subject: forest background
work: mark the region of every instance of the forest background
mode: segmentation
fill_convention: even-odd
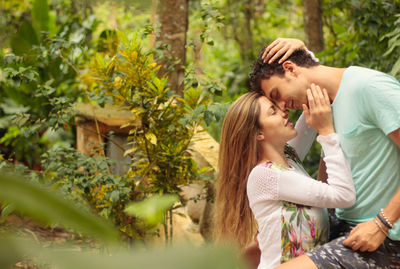
[[[1,0],[0,6],[0,167],[3,178],[0,193],[2,220],[14,212],[41,220],[53,227],[61,223],[73,232],[81,231],[89,236],[107,241],[117,235],[96,226],[84,226],[88,223],[102,223],[104,219],[115,226],[124,241],[136,246],[159,234],[158,223],[164,224],[165,238],[172,238],[171,225],[174,211],[184,203],[180,194],[181,186],[199,178],[208,184],[214,184],[215,175],[209,176],[210,168],[199,168],[190,156],[190,146],[195,133],[204,128],[217,142],[224,115],[231,102],[249,90],[248,75],[260,49],[279,37],[300,38],[316,55],[322,64],[339,67],[358,65],[379,70],[400,78],[400,1],[288,0],[273,1],[255,0],[179,0],[175,1],[149,0],[92,1],[88,0]],[[130,136],[131,146],[126,152],[130,159],[130,168],[124,175],[115,175],[109,171],[114,162],[104,156],[104,149],[98,148],[98,153],[89,156],[76,151],[76,128],[74,103],[88,103],[104,107],[108,105],[123,107],[136,115],[125,127],[131,128]],[[44,207],[57,198],[45,195],[46,189],[62,193],[77,205],[75,219],[50,213],[54,211],[65,212],[68,203],[60,203],[53,208]],[[320,149],[315,143],[305,161],[308,172],[315,177],[317,173]],[[15,264],[23,250],[16,251],[5,260],[5,264]],[[12,181],[7,181],[9,172],[24,182],[11,188]],[[182,42],[175,43],[168,39],[172,29]],[[30,197],[41,199],[42,203],[28,207]],[[87,212],[87,223],[82,222],[80,212]],[[299,111],[291,111],[292,120],[299,116]],[[105,139],[112,143],[112,132]],[[19,242],[14,237],[9,242]]]

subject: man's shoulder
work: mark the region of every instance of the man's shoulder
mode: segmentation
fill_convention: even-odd
[[[360,76],[373,76],[378,75],[376,76],[383,75],[388,75],[380,71],[364,67],[358,66],[349,66],[346,70],[345,72],[348,73],[352,74],[350,75],[359,74]],[[367,77],[363,77],[365,78]]]
[[[356,66],[351,66],[346,69],[345,74],[346,74],[345,78],[342,82],[347,86],[349,86],[356,92],[361,90],[365,91],[369,88],[375,89],[380,87],[388,83],[393,84],[399,84],[396,78],[385,73],[380,71],[364,67]]]

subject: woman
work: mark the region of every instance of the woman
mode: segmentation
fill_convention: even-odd
[[[322,90],[314,84],[307,92],[309,106],[304,105],[304,113],[298,121],[295,129],[285,113],[280,110],[265,97],[255,92],[245,94],[232,104],[225,117],[222,129],[219,162],[219,177],[217,185],[217,212],[216,235],[221,240],[235,240],[240,248],[245,248],[252,240],[258,230],[257,238],[261,251],[261,258],[259,268],[272,268],[327,241],[328,225],[328,216],[325,207],[349,207],[355,202],[355,193],[350,171],[333,128],[332,115],[326,90]],[[301,161],[309,149],[315,135],[313,128],[319,133],[318,140],[324,150],[328,174],[328,185],[310,178],[301,165]]]

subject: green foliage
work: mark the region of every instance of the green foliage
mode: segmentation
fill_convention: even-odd
[[[52,190],[48,190],[39,185],[30,183],[16,176],[6,175],[1,170],[0,177],[0,201],[7,201],[13,204],[18,211],[23,211],[33,218],[48,223],[55,223],[73,228],[97,239],[99,243],[107,246],[107,253],[89,252],[78,252],[69,245],[53,246],[49,245],[11,234],[0,233],[0,268],[12,268],[18,262],[29,260],[46,267],[53,267],[69,269],[76,268],[137,268],[187,268],[243,268],[243,266],[231,250],[206,246],[199,248],[195,248],[191,246],[184,246],[164,251],[145,251],[137,249],[129,250],[118,239],[116,230],[107,222],[75,206],[71,201],[63,199]],[[152,201],[158,203],[157,199],[163,199],[162,196]]]
[[[73,115],[71,107],[74,102],[82,96],[82,92],[77,90],[79,86],[76,67],[81,63],[84,58],[83,51],[87,50],[89,45],[89,37],[96,23],[93,16],[84,21],[77,15],[69,16],[71,12],[69,8],[64,6],[62,1],[55,5],[55,10],[50,11],[46,0],[34,0],[31,12],[25,14],[19,22],[14,21],[18,16],[11,16],[16,3],[6,7],[5,13],[10,14],[8,23],[14,23],[17,30],[10,38],[10,49],[0,50],[0,60],[2,64],[0,68],[0,117],[6,117],[1,120],[0,132],[2,136],[1,142],[5,147],[0,148],[7,159],[12,159],[23,162],[31,168],[40,169],[40,163],[39,156],[45,151],[49,142],[45,135],[49,129],[59,129],[64,126],[67,132]],[[57,22],[52,19],[52,14],[58,12],[62,13]],[[27,109],[17,115],[9,111],[16,110],[22,107]]]
[[[33,4],[32,13],[32,19],[34,26],[35,29],[37,33],[41,33],[42,31],[47,32],[49,29],[49,8],[48,1],[46,0],[35,0]]]
[[[63,269],[74,269],[78,268],[91,269],[123,269],[128,267],[134,269],[143,269],[141,268],[155,269],[161,267],[167,269],[184,269],[188,268],[199,269],[208,268],[212,269],[245,268],[243,262],[239,260],[238,255],[231,249],[208,246],[195,247],[187,245],[171,248],[164,250],[152,250],[146,251],[138,250],[134,251],[121,249],[108,250],[107,255],[102,254],[85,252],[78,252],[74,250],[68,250],[68,246],[50,248],[41,246],[29,239],[21,239],[10,236],[2,236],[0,243],[0,264],[1,268],[13,268],[12,266],[24,259],[29,259],[41,264],[46,268],[52,266]]]
[[[324,12],[325,24],[328,30],[327,35],[326,49],[321,55],[322,61],[329,65],[343,66],[356,65],[360,65],[385,72],[396,76],[400,73],[398,67],[400,47],[400,36],[398,28],[400,11],[400,2],[387,0],[369,1],[352,1],[337,0],[324,3]]]
[[[193,66],[196,71],[196,78],[200,81],[204,80],[218,83],[222,93],[213,95],[214,108],[220,113],[220,120],[214,120],[206,130],[219,142],[223,118],[230,103],[249,90],[248,75],[251,70],[251,63],[258,56],[258,52],[266,45],[278,37],[295,37],[304,39],[301,1],[292,0],[286,1],[252,1],[242,0],[238,1],[226,0],[211,1],[207,0],[189,1],[191,2],[188,37],[188,49],[187,54],[189,67]]]
[[[132,189],[132,180],[128,177],[110,175],[108,171],[110,161],[103,157],[82,155],[70,146],[74,143],[71,128],[74,123],[73,102],[87,98],[80,87],[78,66],[82,64],[91,52],[90,36],[97,23],[94,17],[82,18],[79,13],[73,13],[74,7],[70,1],[60,1],[53,3],[51,11],[46,0],[34,0],[32,9],[26,17],[15,26],[17,30],[10,40],[10,49],[3,49],[0,54],[3,63],[0,69],[0,151],[7,161],[0,164],[10,170],[26,173],[31,181],[41,182],[47,185],[51,184],[79,204],[90,206],[92,210],[104,218],[113,220],[121,231],[132,237],[135,229],[130,217],[123,213],[124,205],[130,201],[129,195]],[[12,211],[12,205],[4,205],[3,218]],[[52,19],[58,13],[57,20]],[[45,172],[39,173],[43,168]]]
[[[6,175],[2,169],[0,179],[0,201],[10,203],[21,212],[33,217],[37,220],[46,223],[59,223],[71,228],[84,232],[89,235],[99,238],[107,243],[115,243],[118,237],[116,232],[111,225],[85,211],[79,210],[69,201],[65,200],[55,193],[50,190],[46,191],[41,187],[37,185],[10,175]]]
[[[90,72],[81,77],[87,82],[90,91],[113,97],[115,104],[121,104],[133,114],[131,122],[124,127],[131,127],[130,134],[131,148],[125,152],[132,157],[132,163],[129,175],[137,179],[137,189],[144,198],[150,193],[159,194],[174,194],[179,195],[181,185],[187,184],[199,176],[199,172],[195,163],[190,156],[189,145],[203,118],[209,101],[207,94],[199,87],[187,86],[182,99],[167,87],[167,77],[157,77],[157,70],[161,67],[152,60],[153,52],[144,50],[137,37],[130,41],[124,34],[119,33],[120,46],[117,54],[103,57],[100,53],[91,59]],[[171,210],[168,218],[173,218]],[[166,239],[171,235],[166,232]]]
[[[144,219],[148,225],[155,227],[159,224],[162,224],[165,220],[164,213],[172,207],[175,203],[179,201],[178,197],[174,195],[154,195],[142,201],[129,204],[124,211],[130,215],[138,217]]]

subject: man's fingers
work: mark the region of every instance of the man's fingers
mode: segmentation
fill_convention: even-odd
[[[369,245],[364,245],[362,246],[361,246],[359,250],[362,252],[368,251],[370,247]]]
[[[355,228],[351,230],[348,237],[343,241],[343,244],[346,246],[351,246],[352,242],[356,240],[355,239],[353,234],[355,230]]]
[[[347,246],[351,246],[352,239],[349,237],[351,236],[347,237],[344,241],[343,239],[343,245]]]

